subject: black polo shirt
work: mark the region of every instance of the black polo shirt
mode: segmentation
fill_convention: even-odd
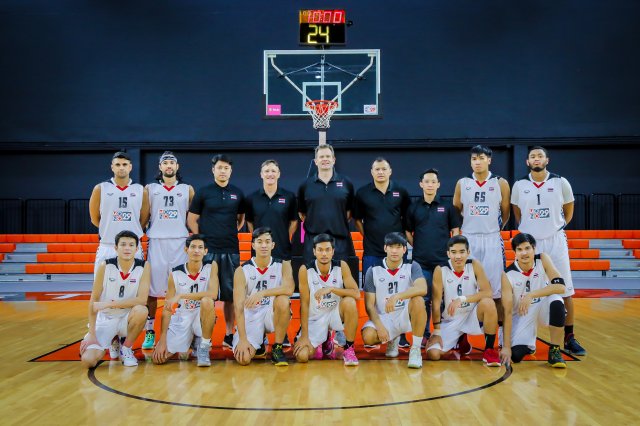
[[[447,261],[447,243],[450,238],[451,229],[460,227],[461,217],[456,208],[449,202],[444,201],[437,195],[429,205],[423,198],[412,203],[408,208],[405,222],[405,226],[408,231],[413,232],[413,260],[419,263],[423,269],[432,269],[442,263]]]
[[[275,247],[272,253],[273,257],[285,260],[291,260],[291,243],[289,237],[289,225],[291,221],[297,220],[297,207],[295,195],[291,192],[283,188],[278,187],[274,195],[270,199],[263,189],[258,190],[251,194],[246,198],[246,213],[245,220],[253,224],[254,230],[260,227],[266,226],[271,228]]]
[[[307,179],[300,187],[298,193],[298,211],[306,215],[304,226],[305,232],[316,235],[323,233],[327,233],[339,238],[349,238],[350,234],[346,212],[353,209],[354,191],[353,185],[349,179],[335,172],[327,184],[320,180],[317,174]]]
[[[364,233],[364,255],[384,257],[384,238],[387,233],[394,232],[403,232],[403,219],[410,204],[409,192],[391,180],[385,193],[377,189],[374,183],[367,184],[357,191],[355,198],[354,218],[363,221]]]
[[[210,252],[221,253],[239,253],[239,247],[237,225],[237,215],[244,213],[244,193],[234,185],[229,184],[225,187],[220,186],[215,182],[196,191],[189,209],[190,212],[199,215],[199,231],[206,236],[206,246]]]

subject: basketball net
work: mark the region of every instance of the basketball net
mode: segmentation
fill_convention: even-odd
[[[329,100],[313,100],[305,103],[306,106],[313,120],[313,127],[319,131],[319,144],[322,145],[326,144],[326,131],[330,126],[330,119],[338,106],[338,102]]]

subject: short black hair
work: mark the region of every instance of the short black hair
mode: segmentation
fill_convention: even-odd
[[[318,244],[325,242],[329,242],[331,243],[331,247],[334,248],[335,246],[335,241],[334,237],[329,234],[325,233],[317,235],[313,239],[313,248],[315,249]]]
[[[535,249],[536,245],[536,241],[534,237],[532,235],[525,233],[520,233],[513,237],[511,241],[512,249],[515,251],[518,246],[524,243],[529,242],[534,249]]]
[[[131,158],[128,153],[121,151],[117,151],[112,157],[112,161],[115,159],[125,159],[131,162],[132,162]]]
[[[213,156],[211,161],[212,165],[213,166],[214,166],[220,161],[227,163],[230,165],[234,165],[231,159],[228,155],[224,154],[218,154],[214,156]]]
[[[252,243],[256,239],[262,235],[267,234],[269,234],[272,238],[273,236],[272,231],[270,227],[259,227],[252,232]]]
[[[451,237],[447,243],[447,251],[451,249],[455,244],[464,244],[467,250],[469,250],[469,244],[468,240],[465,236],[461,235],[456,235],[452,237]]]
[[[134,239],[136,243],[136,248],[139,244],[139,237],[133,232],[128,230],[124,230],[115,235],[115,242],[116,246],[118,245],[121,238],[130,238]]]
[[[480,155],[484,154],[487,157],[492,157],[492,150],[489,148],[485,146],[481,145],[477,145],[473,147],[472,147],[470,151],[471,156],[472,155]]]
[[[384,245],[386,246],[399,244],[405,247],[407,246],[407,241],[405,237],[402,233],[398,232],[390,232],[392,233],[387,233],[384,238]]]
[[[439,173],[437,169],[433,168],[429,168],[421,173],[419,179],[421,181],[423,180],[424,176],[425,175],[429,173],[435,174],[437,178],[438,182],[439,180]]]
[[[185,242],[185,247],[188,248],[192,242],[197,240],[205,242],[205,247],[206,245],[205,235],[203,234],[198,234],[200,233],[196,234],[193,234],[188,237]]]
[[[374,159],[372,163],[372,167],[373,169],[373,165],[377,162],[386,162],[391,168],[391,164],[390,161],[383,157],[379,156]]]
[[[540,146],[532,146],[534,147],[530,147],[528,151],[527,156],[528,157],[530,153],[534,150],[542,150],[547,158],[548,156],[548,152],[544,147]]]

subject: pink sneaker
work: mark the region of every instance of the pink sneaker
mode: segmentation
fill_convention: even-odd
[[[345,367],[346,366],[357,366],[359,363],[355,353],[354,346],[351,346],[351,347],[345,350],[343,354],[343,359]]]
[[[313,359],[318,360],[322,360],[323,358],[323,354],[322,345],[319,345],[316,349],[314,354]]]
[[[333,340],[334,336],[334,332],[330,332],[327,339],[322,345],[322,350],[324,357],[324,359],[335,360],[336,356],[335,355],[335,346]]]
[[[465,355],[469,354],[472,350],[472,347],[469,342],[466,333],[463,333],[459,338],[457,344],[457,349],[460,353],[461,355]]]
[[[486,364],[487,366],[492,367],[498,367],[501,365],[500,358],[498,353],[495,349],[491,348],[486,348],[483,354],[483,360]]]

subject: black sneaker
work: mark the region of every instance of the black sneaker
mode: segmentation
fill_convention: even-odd
[[[272,353],[271,355],[272,363],[276,365],[277,366],[285,366],[289,365],[283,351],[283,345],[281,344],[274,344],[272,348]]]
[[[282,346],[285,347],[290,347],[292,346],[290,342],[287,334],[285,334],[285,335]]]
[[[402,333],[399,340],[398,347],[403,348],[407,348],[411,346],[406,337],[405,333]]]
[[[565,339],[564,347],[565,351],[577,356],[582,356],[586,355],[586,351],[575,338],[574,333],[570,333]]]
[[[266,346],[263,344],[262,343],[258,349],[257,349],[255,353],[254,358],[259,358],[266,359]]]
[[[549,350],[548,359],[548,363],[551,367],[556,368],[566,368],[566,363],[562,357],[562,355],[558,346],[552,346]]]
[[[226,334],[223,340],[223,345],[222,343],[223,348],[226,347],[230,349],[232,349],[233,345],[233,334]]]

